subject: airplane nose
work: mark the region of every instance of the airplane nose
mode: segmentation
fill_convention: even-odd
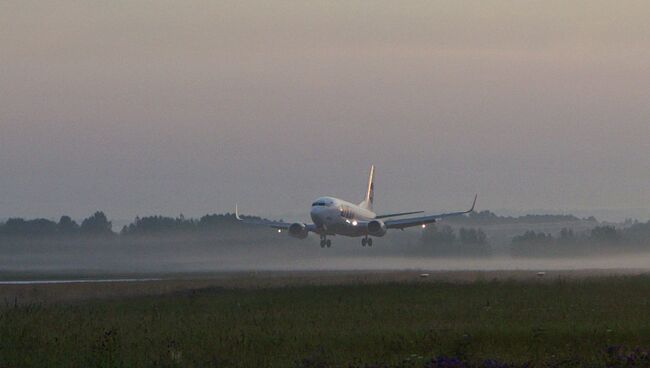
[[[323,209],[315,207],[311,209],[310,214],[312,220],[316,226],[321,227],[324,223],[322,214],[322,210]]]
[[[327,208],[317,207],[313,207],[310,212],[311,217],[315,225],[321,227],[329,222],[333,220],[332,212]]]

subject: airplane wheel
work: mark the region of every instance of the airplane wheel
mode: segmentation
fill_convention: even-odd
[[[366,239],[364,238],[362,238],[361,243],[364,248],[366,245]]]
[[[367,243],[369,247],[372,247],[372,242],[373,244],[372,238],[368,238]]]
[[[324,248],[326,244],[327,243],[323,240],[321,240],[320,245],[321,248]]]
[[[327,239],[329,240],[326,240],[326,244],[327,248],[330,248],[331,246],[331,240]]]

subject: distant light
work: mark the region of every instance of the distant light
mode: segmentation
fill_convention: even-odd
[[[283,231],[280,229],[278,229],[278,233],[281,233]]]
[[[358,223],[355,219],[352,223],[353,226],[357,226]]]
[[[346,223],[350,224],[350,220],[346,219],[346,221],[345,219]]]
[[[423,229],[426,228],[426,224],[423,224],[421,225]]]

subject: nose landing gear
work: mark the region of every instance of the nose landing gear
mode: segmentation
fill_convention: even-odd
[[[366,245],[370,247],[372,247],[372,238],[367,237],[369,236],[364,236],[366,237],[362,238],[362,246],[364,246],[365,248]]]
[[[321,248],[327,247],[328,248],[332,247],[331,246],[331,240],[328,239],[327,240],[325,235],[321,235],[320,239],[320,244]]]

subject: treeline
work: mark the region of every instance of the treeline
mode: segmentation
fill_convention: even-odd
[[[567,228],[562,229],[557,235],[542,232],[528,231],[512,238],[511,253],[515,256],[546,256],[578,254],[583,254],[588,251],[617,251],[629,249],[638,250],[643,249],[650,250],[650,221],[646,223],[635,223],[629,227],[621,229],[609,225],[597,226],[586,232],[576,233],[572,230]]]
[[[505,236],[497,233],[487,225],[500,221],[513,221],[513,217],[499,217],[488,211],[448,221],[448,225],[434,224],[423,230],[418,239],[411,238],[400,238],[396,233],[396,252],[415,252],[440,256],[480,256],[509,253],[514,256],[556,256],[589,255],[600,252],[635,250],[650,250],[650,223],[627,222],[619,227],[600,224],[593,219],[581,219],[568,215],[529,215],[516,218],[520,222],[528,222],[532,228],[541,223],[555,222],[564,227],[561,231],[552,233],[536,230],[529,230],[522,234],[519,225],[515,233],[509,231]],[[112,223],[103,212],[99,211],[79,222],[63,215],[59,220],[11,218],[0,224],[0,238],[3,244],[20,244],[34,240],[40,243],[60,239],[60,243],[75,243],[68,240],[77,237],[82,243],[90,238],[101,239],[114,239],[109,242],[133,243],[145,242],[152,238],[161,241],[172,243],[179,240],[203,242],[212,245],[219,241],[225,244],[263,243],[268,242],[286,243],[290,237],[270,231],[266,228],[246,225],[236,220],[233,214],[211,214],[196,218],[157,216],[138,217],[118,231],[114,231]],[[416,246],[408,250],[402,245],[414,239]],[[572,221],[582,221],[572,229]],[[242,232],[243,227],[248,231]]]
[[[68,216],[62,216],[58,222],[46,219],[35,219],[27,220],[20,218],[10,218],[4,224],[0,224],[0,236],[21,237],[40,237],[63,236],[76,236],[80,235],[93,236],[108,236],[115,235],[112,229],[112,224],[103,212],[99,211],[85,219],[79,224],[73,220]]]
[[[161,216],[138,217],[130,224],[123,227],[119,233],[113,232],[112,223],[103,212],[99,211],[78,223],[68,216],[62,216],[58,222],[43,218],[26,220],[21,218],[10,218],[4,223],[0,225],[0,236],[7,237],[63,237],[84,236],[101,237],[151,235],[175,233],[192,233],[211,232],[245,226],[238,222],[232,214],[218,214],[206,215],[198,219],[185,218],[182,214],[177,218]]]
[[[491,248],[486,234],[481,229],[469,228],[460,228],[457,233],[451,226],[446,226],[430,225],[422,232],[421,245],[428,253],[440,256],[485,256],[491,254]]]
[[[158,234],[203,232],[242,226],[231,214],[214,214],[206,215],[197,219],[186,218],[182,215],[176,217],[156,216],[138,217],[131,223],[125,226],[117,233],[113,231],[111,223],[102,211],[98,211],[91,216],[77,223],[68,216],[62,216],[58,222],[43,218],[27,220],[20,218],[10,218],[4,224],[0,224],[0,236],[44,236],[99,235],[103,236],[120,235],[151,235]],[[446,222],[455,227],[469,227],[499,224],[515,224],[520,223],[531,224],[588,221],[598,222],[593,218],[581,219],[572,215],[529,215],[517,217],[498,216],[490,211],[482,211],[467,215],[445,219]],[[457,241],[463,243],[462,236],[459,232]],[[429,231],[435,231],[436,227],[430,227]]]
[[[590,222],[597,223],[596,218],[592,217],[581,219],[573,215],[526,215],[517,217],[507,216],[499,216],[490,211],[473,212],[465,216],[451,217],[445,219],[445,222],[453,224],[464,224],[478,226],[510,224],[533,224],[556,223],[585,222]]]
[[[119,234],[125,236],[133,236],[150,235],[174,233],[195,233],[212,232],[220,230],[238,229],[242,227],[248,226],[235,219],[234,214],[209,214],[198,219],[186,218],[182,215],[176,218],[160,216],[136,217],[134,222],[123,227]],[[261,220],[259,217],[249,217]]]

